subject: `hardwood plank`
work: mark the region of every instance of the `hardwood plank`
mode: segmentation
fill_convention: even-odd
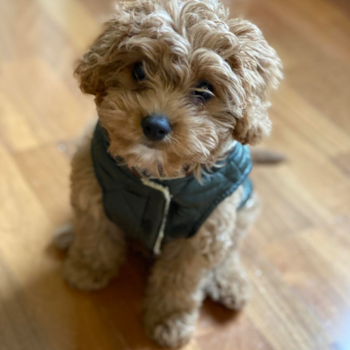
[[[244,262],[248,269],[254,292],[252,299],[246,310],[248,317],[253,321],[255,325],[274,347],[276,349],[301,349],[314,350],[328,349],[329,345],[326,332],[322,332],[321,327],[316,317],[311,313],[306,305],[294,295],[292,291],[283,283],[273,267],[268,261],[260,252],[260,248],[255,247],[250,240],[244,247]],[[270,327],[273,323],[274,327]]]
[[[349,343],[348,320],[348,314],[343,311],[348,310],[350,303],[350,282],[348,278],[348,267],[350,262],[349,247],[350,242],[347,230],[343,227],[349,227],[350,221],[331,224],[323,228],[315,228],[301,232],[296,236],[282,240],[265,248],[266,253],[274,266],[278,268],[284,281],[294,289],[298,298],[305,302],[320,322],[324,331],[329,334],[340,349],[346,349]]]
[[[334,164],[340,168],[347,176],[350,176],[350,152],[348,153],[344,153],[340,154],[335,157],[332,158]]]
[[[0,289],[1,303],[0,324],[11,326],[0,327],[0,339],[11,348],[17,349],[43,348],[47,347],[46,334],[40,335],[41,327],[31,313],[31,304],[26,302],[23,298],[26,283],[37,277],[33,265],[38,267],[38,260],[41,256],[43,245],[43,237],[39,235],[37,229],[52,228],[46,218],[45,213],[37,201],[35,196],[28,187],[10,156],[0,145],[0,158],[3,166],[0,176],[0,220],[1,224],[0,263],[1,284]],[[40,225],[37,224],[40,219]]]
[[[62,147],[62,143],[52,145],[47,143],[44,146],[15,155],[14,160],[31,188],[41,203],[51,221],[58,227],[71,221],[71,210],[67,188],[69,188],[70,163],[68,158],[64,154],[65,150]]]
[[[1,115],[0,120],[0,133],[1,139],[8,148],[14,151],[19,151],[29,149],[27,148],[37,147],[39,143],[37,138],[32,131],[25,114],[24,114],[17,109],[16,105],[12,103],[9,99],[4,96],[0,95],[0,111]]]
[[[86,7],[78,1],[65,0],[57,1],[52,1],[38,0],[41,6],[48,15],[50,19],[58,25],[70,38],[75,46],[83,53],[86,48],[99,33],[102,23],[99,24],[86,9]]]
[[[229,322],[229,318],[218,324],[213,320],[205,326],[203,321],[199,321],[199,329],[197,333],[201,332],[197,337],[197,342],[202,350],[210,350],[218,348],[225,350],[260,349],[269,350],[274,348],[269,342],[264,335],[255,328],[254,324],[250,321],[246,315],[238,315],[234,320],[235,327],[232,327],[232,322]],[[211,316],[213,313],[213,308],[209,309]],[[202,314],[202,318],[204,312],[209,312],[205,308]]]
[[[78,101],[71,93],[64,84],[46,64],[46,63],[38,58],[31,58],[26,60],[7,63],[3,65],[3,71],[0,86],[1,95],[9,102],[7,108],[13,108],[18,115],[24,119],[25,127],[28,138],[36,139],[39,144],[77,136],[81,134],[82,125],[86,122],[91,115],[95,113],[92,104],[82,103],[85,99]],[[6,138],[10,148],[17,143],[17,129],[13,127],[8,127],[12,123],[7,120],[13,117],[9,114],[1,116],[2,123],[7,128],[6,133]]]

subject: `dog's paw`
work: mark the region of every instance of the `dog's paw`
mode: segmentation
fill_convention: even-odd
[[[159,322],[152,322],[148,325],[147,318],[145,323],[146,329],[147,334],[152,340],[158,344],[163,347],[170,348],[178,348],[183,346],[188,343],[191,339],[195,330],[196,319],[195,315],[189,314],[176,314],[166,318]]]
[[[235,280],[231,285],[221,286],[220,291],[220,295],[219,302],[229,309],[237,311],[243,308],[250,296],[250,290],[249,285],[246,280],[242,279],[243,280]]]
[[[217,301],[222,304],[229,309],[237,311],[243,308],[250,296],[250,288],[245,273],[241,271],[240,272],[236,271],[238,272],[224,278],[216,278],[208,289],[208,293],[213,300]]]
[[[66,281],[73,287],[81,290],[90,291],[97,290],[101,289],[107,285],[111,279],[115,275],[115,271],[113,271],[101,268],[94,268],[88,264],[78,260],[73,259],[68,257],[64,263],[63,272],[63,276]]]

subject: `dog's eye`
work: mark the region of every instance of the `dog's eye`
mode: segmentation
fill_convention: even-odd
[[[201,100],[201,102],[207,102],[214,96],[213,92],[213,88],[211,84],[205,81],[201,81],[203,82],[199,82],[196,86],[196,90],[194,92],[195,96]]]
[[[146,79],[146,75],[144,70],[143,68],[143,64],[140,62],[136,62],[138,63],[135,63],[132,69],[132,76],[135,81],[141,81],[145,79]]]

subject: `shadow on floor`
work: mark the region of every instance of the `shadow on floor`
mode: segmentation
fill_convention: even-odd
[[[96,292],[82,292],[72,289],[63,282],[61,275],[61,268],[64,255],[50,247],[47,251],[47,257],[42,261],[48,260],[53,263],[54,267],[47,268],[40,266],[37,271],[44,271],[36,280],[24,286],[18,285],[12,276],[5,276],[5,282],[10,283],[12,292],[7,296],[2,296],[0,319],[0,338],[3,345],[0,349],[13,350],[120,350],[151,350],[159,348],[146,338],[142,325],[142,298],[145,288],[150,263],[135,253],[131,253],[127,263],[121,270],[119,275],[106,289]],[[231,321],[236,315],[216,303],[206,300],[203,306],[199,323],[199,333],[205,329],[211,329],[213,324],[217,327]],[[3,328],[1,324],[8,324]]]

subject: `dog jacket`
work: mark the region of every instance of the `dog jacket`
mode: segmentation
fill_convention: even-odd
[[[242,183],[244,188],[244,195],[239,207],[243,206],[250,197],[253,189],[252,184],[248,176],[251,170],[252,164],[248,147],[237,142],[227,158],[209,172],[202,175],[202,184],[192,175],[182,178],[167,180],[161,180],[138,177],[126,166],[122,164],[122,159],[113,158],[108,152],[109,142],[106,130],[98,123],[94,132],[92,143],[92,156],[95,173],[103,192],[103,202],[105,211],[108,218],[124,231],[127,236],[138,241],[150,251],[159,255],[162,243],[181,237],[186,238],[193,237],[218,204],[235,191]]]

